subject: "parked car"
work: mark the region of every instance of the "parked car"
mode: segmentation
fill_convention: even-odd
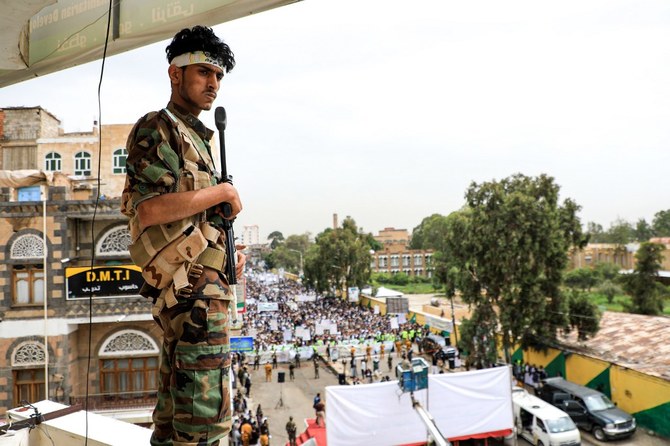
[[[424,337],[421,341],[421,347],[423,352],[430,355],[436,355],[436,359],[440,359],[446,362],[450,359],[452,360],[456,357],[457,351],[455,347],[446,344],[445,339],[436,335],[431,335]]]
[[[596,390],[573,383],[562,378],[561,377],[543,379],[541,386],[536,390],[538,395],[542,399],[566,412],[578,427],[591,432],[597,440],[603,441],[628,437],[634,434],[636,430],[636,422],[633,416],[618,408],[607,396]]]
[[[514,387],[512,393],[512,397],[515,425],[519,436],[536,446],[581,446],[581,437],[578,429],[568,414],[558,408],[528,393],[524,388]]]

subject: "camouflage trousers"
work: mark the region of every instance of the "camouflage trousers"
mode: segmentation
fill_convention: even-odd
[[[151,439],[152,446],[190,446],[219,445],[219,440],[228,435],[232,427],[229,382],[230,361],[228,328],[229,324],[228,310],[231,296],[230,287],[220,273],[210,268],[205,267],[202,275],[193,282],[193,294],[188,298],[178,298],[178,303],[171,308],[164,307],[155,319],[163,331],[164,337],[160,358],[160,368],[158,388],[158,400],[153,413],[154,429]]]

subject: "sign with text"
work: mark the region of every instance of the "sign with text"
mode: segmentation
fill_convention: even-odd
[[[248,336],[246,337],[230,337],[230,352],[242,352],[246,353],[254,351],[254,346],[253,337]]]
[[[91,297],[97,298],[102,297],[136,296],[144,281],[139,267],[135,265],[116,265],[112,266],[84,267],[69,267],[65,268],[66,285],[66,296],[68,300],[73,299],[83,299]]]

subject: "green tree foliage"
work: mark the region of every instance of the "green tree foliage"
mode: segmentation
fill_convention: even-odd
[[[315,244],[310,248],[306,255],[304,277],[305,283],[319,292],[332,292],[336,290],[343,290],[353,286],[361,288],[369,281],[371,273],[370,267],[372,258],[370,252],[369,235],[359,231],[353,218],[348,217],[344,220],[341,228],[327,229],[316,236]]]
[[[477,325],[477,344],[473,344],[473,353],[477,354],[476,361],[488,361],[491,355],[483,350],[495,343],[495,334],[500,330],[504,349],[508,349],[519,342],[524,346],[543,347],[555,340],[557,329],[568,328],[568,304],[560,292],[563,271],[568,262],[568,251],[571,246],[583,247],[586,241],[577,214],[580,206],[568,199],[559,204],[559,187],[550,176],[529,177],[518,174],[498,182],[494,181],[480,184],[472,183],[466,194],[468,209],[450,220],[446,251],[449,267],[445,269],[445,278],[453,266],[457,271],[455,279],[464,301],[473,307],[472,319]]]
[[[620,267],[615,264],[607,262],[597,262],[594,266],[594,270],[598,278],[599,282],[608,281],[614,281],[618,280],[619,276]]]
[[[280,244],[284,241],[284,237],[282,233],[279,231],[273,231],[268,235],[267,239],[271,241],[270,245],[271,249],[274,249]]]
[[[603,243],[607,242],[605,233],[602,225],[594,222],[588,222],[587,227],[587,232],[589,236],[589,241],[593,243]]]
[[[593,269],[588,267],[586,268],[579,268],[566,272],[564,276],[564,282],[567,287],[584,291],[589,290],[599,282],[597,272]]]
[[[634,239],[639,242],[647,241],[654,236],[654,231],[652,226],[644,219],[639,219],[636,224],[633,233]]]
[[[410,249],[423,249],[444,250],[444,244],[447,237],[448,229],[448,218],[437,213],[423,219],[419,226],[413,229],[410,245]]]
[[[625,250],[625,245],[634,239],[634,229],[630,223],[622,219],[616,219],[610,226],[607,232],[607,242],[617,245],[620,250]]]
[[[653,230],[654,236],[659,237],[670,237],[670,209],[657,212],[654,216],[652,223]]]
[[[609,304],[613,303],[615,296],[623,294],[623,289],[617,284],[610,280],[604,280],[598,288],[598,292],[606,297]]]
[[[662,265],[664,245],[646,242],[641,244],[636,254],[636,266],[633,272],[622,279],[624,289],[632,298],[632,303],[628,309],[631,312],[639,314],[656,315],[663,313],[663,305],[664,295],[667,291],[664,286],[657,281],[658,273]]]
[[[569,297],[569,313],[570,311],[569,322],[571,328],[577,330],[578,339],[583,341],[596,334],[599,329],[600,314],[596,306],[591,302],[586,294],[573,290]]]

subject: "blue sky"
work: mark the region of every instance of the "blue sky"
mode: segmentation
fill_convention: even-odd
[[[372,0],[307,0],[214,27],[236,54],[238,65],[224,81],[217,104],[227,107],[228,166],[246,206],[235,227],[258,223],[262,237],[277,229],[285,235],[310,232],[314,235],[332,224],[332,215],[352,216],[367,233],[390,227],[412,229],[432,213],[447,214],[462,207],[468,184],[503,178],[518,172],[528,175],[550,174],[561,187],[562,198],[570,197],[582,206],[581,221],[596,221],[606,228],[617,219],[651,221],[655,212],[669,207],[667,198],[670,130],[670,3],[663,1],[538,1]],[[166,41],[107,59],[102,98],[102,124],[131,123],[148,111],[164,106],[170,94],[164,50]],[[96,62],[0,89],[0,106],[40,105],[60,118],[66,131],[89,130],[97,115],[97,90],[100,62]],[[213,112],[200,116],[213,128]]]

